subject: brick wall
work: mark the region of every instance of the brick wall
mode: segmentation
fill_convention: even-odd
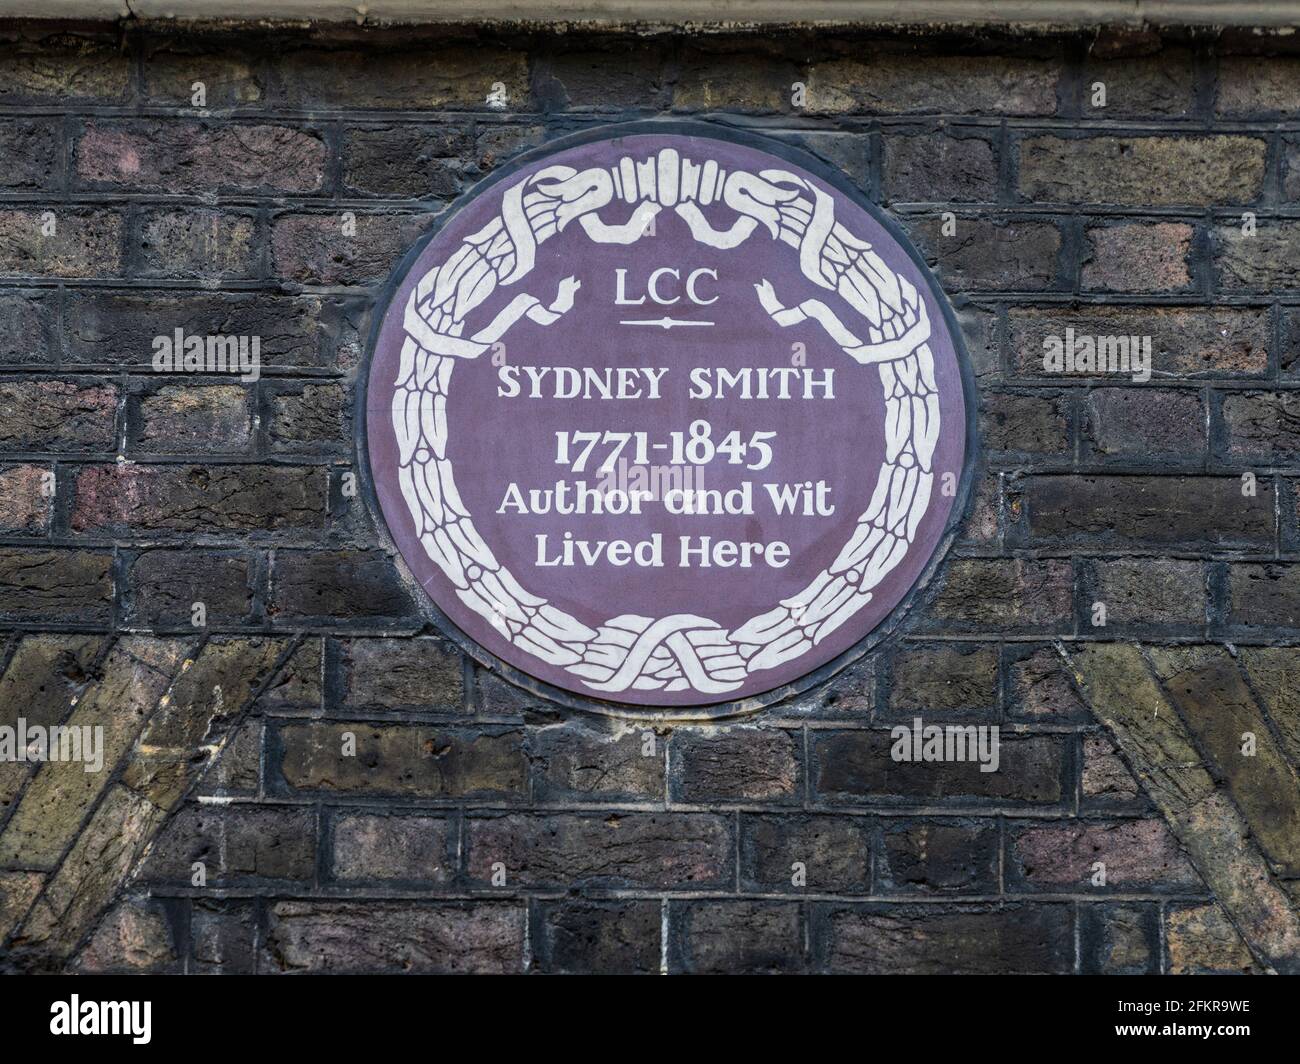
[[[1150,647],[1221,653],[1229,640],[1269,750],[1264,776],[1209,770],[1213,793],[1275,827],[1261,855],[1284,898],[1300,874],[1295,778],[1300,732],[1292,643],[1300,625],[1300,125],[1300,55],[1284,36],[1112,34],[1039,37],[556,35],[327,31],[101,35],[15,26],[0,35],[0,719],[110,721],[112,770],[98,779],[0,763],[0,965],[179,971],[754,971],[1173,972],[1259,969],[1262,954],[1145,768],[1064,661],[1081,646],[1126,644],[1154,674],[1172,702],[1185,661],[1151,657]],[[374,514],[345,488],[355,463],[353,397],[377,290],[440,208],[523,148],[606,120],[672,114],[748,125],[828,159],[886,207],[927,254],[958,308],[978,382],[982,445],[977,495],[958,544],[900,635],[817,690],[728,725],[615,720],[552,706],[488,674],[425,624],[378,539]],[[891,762],[889,728],[914,718],[1002,726],[1001,771]],[[258,382],[154,373],[151,340],[176,330],[260,336],[264,371]],[[1152,380],[1044,373],[1042,340],[1065,331],[1152,337]],[[1208,765],[1206,738],[1179,704]]]

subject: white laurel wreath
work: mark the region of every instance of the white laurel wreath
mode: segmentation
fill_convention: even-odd
[[[940,416],[926,307],[912,283],[894,273],[866,243],[835,222],[833,197],[817,185],[785,170],[727,171],[711,159],[700,164],[665,147],[646,158],[625,157],[609,168],[547,167],[505,189],[500,214],[420,279],[404,310],[405,337],[391,412],[400,454],[399,482],[421,543],[465,605],[487,620],[513,646],[577,677],[590,689],[604,693],[657,690],[718,695],[740,688],[749,674],[793,660],[817,645],[871,601],[873,589],[905,556],[930,500]],[[478,534],[458,491],[447,452],[447,399],[456,358],[476,359],[523,317],[546,327],[571,309],[579,281],[564,277],[549,305],[522,291],[485,326],[465,336],[467,318],[499,286],[513,285],[532,271],[537,247],[575,221],[594,242],[632,245],[664,209],[676,211],[697,241],[718,249],[736,249],[760,229],[798,251],[802,274],[815,285],[838,293],[864,320],[866,339],[847,328],[826,304],[814,298],[786,308],[766,279],[754,285],[761,307],[783,328],[812,318],[858,363],[878,365],[885,401],[885,452],[872,499],[835,560],[800,593],[729,631],[707,617],[685,614],[654,618],[623,614],[592,628],[524,589]],[[738,215],[727,230],[714,229],[700,208],[720,203]],[[631,209],[624,221],[607,223],[598,213],[616,203]]]

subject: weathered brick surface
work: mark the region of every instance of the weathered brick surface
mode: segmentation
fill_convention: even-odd
[[[817,732],[812,739],[812,774],[814,795],[830,804],[857,803],[899,804],[932,802],[945,805],[1054,804],[1062,799],[1063,748],[1058,740],[1046,736],[1001,740],[1000,771],[982,773],[977,762],[904,762],[891,759],[892,738],[888,730]]]
[[[681,730],[675,733],[670,748],[670,791],[677,800],[693,804],[735,801],[761,801],[778,802],[795,798],[799,793],[802,746],[797,735],[774,729],[733,729],[721,734]]]
[[[466,870],[471,882],[481,886],[491,885],[495,874],[508,885],[531,887],[637,888],[655,890],[715,889],[730,883],[734,875],[733,820],[716,814],[650,813],[608,814],[551,813],[543,816],[518,814],[472,818],[468,820]]]
[[[971,819],[967,821],[919,821],[891,820],[884,823],[881,832],[881,860],[878,865],[878,887],[881,893],[904,895],[955,895],[996,894],[999,888],[999,831],[992,821]]]
[[[282,901],[272,906],[259,970],[269,972],[315,972],[460,973],[502,974],[523,971],[525,912],[518,904],[439,905],[384,903]]]
[[[17,275],[74,278],[112,277],[123,273],[123,224],[121,216],[115,212],[88,208],[49,212],[30,209],[0,209],[0,275]]]
[[[277,733],[278,767],[286,786],[294,791],[320,791],[357,794],[380,794],[452,798],[484,795],[523,796],[527,771],[521,735],[515,731],[442,729],[409,725],[370,725],[360,722],[332,724],[287,724]],[[351,742],[356,754],[347,752]]]
[[[952,56],[937,64],[927,56],[882,54],[869,60],[839,59],[813,64],[808,71],[809,110],[833,113],[908,113],[923,112],[970,113],[986,111],[1002,114],[1023,115],[1052,114],[1056,109],[1057,70],[1050,62],[988,56]]]
[[[1178,222],[1118,222],[1089,228],[1086,233],[1089,253],[1082,270],[1081,281],[1084,288],[1092,291],[1125,293],[1140,292],[1175,292],[1189,288],[1192,282],[1189,263],[1193,230],[1189,224]]]
[[[54,497],[53,471],[47,466],[35,464],[0,465],[0,529],[12,533],[43,533],[48,529]]]
[[[1164,888],[1185,892],[1199,887],[1200,879],[1181,852],[1178,843],[1160,819],[1112,822],[1097,822],[1074,826],[1021,826],[1013,829],[1009,846],[1009,876],[1031,890],[1138,891]]]
[[[318,134],[282,126],[237,124],[210,126],[162,121],[146,123],[93,122],[84,129],[75,147],[75,171],[78,182],[89,188],[125,188],[173,192],[265,190],[290,193],[307,193],[321,189],[326,161],[326,146]]]
[[[1011,372],[1018,377],[1044,377],[1044,338],[1051,336],[1063,338],[1071,327],[1080,336],[1150,336],[1153,377],[1258,377],[1266,372],[1271,344],[1268,314],[1263,309],[1228,307],[1187,308],[1179,307],[1138,307],[1090,304],[1071,307],[1012,307],[1008,309],[1008,356]],[[1078,374],[1076,380],[1097,379]],[[1062,375],[1052,374],[1058,382]]]
[[[677,926],[670,930],[670,970],[696,974],[742,973],[747,974],[772,974],[797,972],[804,969],[801,941],[801,913],[798,905],[788,903],[721,901],[717,902],[678,903],[671,908],[671,918]]]
[[[104,725],[112,764],[101,774],[0,763],[0,969],[118,972],[1217,972],[1294,968],[1300,948],[1300,696],[1300,392],[1300,221],[1300,63],[1283,39],[1137,30],[1045,35],[724,32],[691,36],[379,28],[203,34],[124,19],[114,33],[5,31],[0,58],[0,668],[0,726],[88,721]],[[725,720],[604,718],[557,705],[473,661],[429,620],[357,487],[356,404],[377,304],[390,273],[448,203],[520,153],[590,124],[635,116],[741,123],[817,157],[890,211],[952,295],[977,385],[975,495],[945,559],[886,641],[808,690],[755,714]],[[1000,766],[894,761],[891,728],[923,724],[1000,727]],[[259,379],[153,369],[156,341],[176,334],[257,339]],[[1150,375],[1050,368],[1045,340],[1150,340]]]
[[[1232,137],[1108,137],[1068,138],[1035,136],[1020,140],[1019,169],[1021,195],[1033,201],[1153,206],[1178,204],[1215,205],[1255,202],[1262,189],[1265,170],[1266,141],[1260,138]]]
[[[81,466],[76,474],[70,523],[75,532],[130,534],[131,530],[182,534],[235,535],[324,528],[326,513],[326,485],[323,471],[305,466],[172,464],[166,465],[114,464]]]
[[[1258,484],[1256,494],[1245,494],[1240,477],[1066,475],[1026,477],[1016,485],[1012,508],[1022,519],[1021,529],[1029,543],[1086,543],[1093,549],[1151,544],[1210,544],[1223,547],[1266,548],[1274,541],[1273,493],[1267,480]]]
[[[826,962],[830,972],[883,974],[924,974],[1061,973],[1074,970],[1072,921],[1064,905],[1017,905],[1000,908],[951,909],[880,907],[844,908],[826,915]]]
[[[65,453],[113,450],[115,442],[115,427],[119,390],[112,384],[80,380],[29,380],[0,382],[0,447],[13,452],[55,451]]]
[[[147,278],[181,278],[211,280],[249,278],[255,273],[255,252],[256,220],[248,213],[200,208],[151,210],[141,221],[139,241],[140,275]]]
[[[741,820],[740,851],[741,885],[763,893],[790,894],[811,893],[868,894],[871,888],[871,823],[865,816],[796,816],[784,815],[742,815]]]
[[[534,937],[538,971],[559,974],[655,974],[661,970],[662,904],[656,900],[595,903],[573,902],[544,903],[540,906],[541,920],[538,932]]]

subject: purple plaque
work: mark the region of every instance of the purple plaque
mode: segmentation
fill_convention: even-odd
[[[941,544],[963,480],[967,427],[963,375],[942,294],[919,261],[871,209],[782,148],[768,151],[707,132],[628,132],[549,151],[474,192],[423,247],[398,279],[378,332],[368,376],[365,427],[371,476],[387,527],[417,582],[481,657],[583,698],[635,706],[680,707],[761,702],[843,657],[886,620],[914,586]]]

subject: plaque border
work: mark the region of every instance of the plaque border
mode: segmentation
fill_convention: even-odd
[[[519,153],[468,188],[440,212],[395,266],[371,303],[372,323],[357,373],[353,413],[354,464],[359,492],[375,523],[377,547],[389,555],[420,616],[484,668],[526,692],[571,709],[624,719],[715,720],[748,715],[808,691],[852,665],[892,636],[907,615],[926,594],[966,520],[973,501],[973,482],[985,465],[979,445],[977,397],[973,369],[951,299],[902,227],[839,169],[801,148],[748,126],[740,127],[699,120],[670,118],[602,123],[553,139]],[[961,379],[965,420],[963,469],[945,526],[924,567],[905,593],[877,626],[838,656],[791,681],[750,697],[686,706],[657,706],[596,698],[550,684],[505,661],[474,639],[445,614],[417,579],[397,545],[380,506],[370,463],[366,405],[371,369],[382,326],[392,306],[396,292],[425,249],[453,217],[496,185],[543,158],[587,143],[644,134],[691,136],[726,141],[770,154],[806,170],[850,199],[886,230],[913,263],[941,311],[951,337]]]

